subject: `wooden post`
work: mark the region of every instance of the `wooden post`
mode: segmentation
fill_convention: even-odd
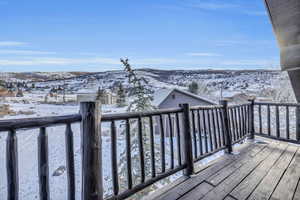
[[[247,100],[251,103],[249,111],[249,137],[247,138],[251,139],[254,139],[255,135],[254,137],[255,132],[254,125],[254,107],[255,99],[254,98]]]
[[[82,149],[82,199],[87,200],[102,200],[103,198],[102,168],[102,162],[101,149],[102,151],[101,142],[101,136],[100,125],[101,119],[100,106],[100,102],[96,100],[92,101],[88,98],[81,97],[79,100],[80,102],[80,113],[82,117],[81,126],[81,137],[82,141],[81,145]]]
[[[296,110],[296,140],[299,141],[300,141],[300,108],[298,105],[295,110]]]
[[[224,122],[223,133],[225,136],[226,141],[227,153],[232,153],[232,142],[231,135],[229,130],[229,126],[228,111],[228,101],[226,100],[221,100],[220,103],[223,107],[222,108],[222,113],[224,117]]]
[[[19,199],[19,195],[18,168],[18,152],[16,130],[11,130],[8,134],[6,150],[6,154],[7,160],[6,164],[7,174],[7,199],[10,200],[17,200]]]
[[[190,124],[190,108],[189,104],[181,104],[179,105],[182,109],[183,107],[182,121],[182,125],[183,129],[181,133],[182,135],[181,140],[182,138],[182,154],[183,162],[187,164],[187,168],[184,171],[184,175],[189,176],[193,174],[194,172],[193,154],[192,145],[191,129]]]

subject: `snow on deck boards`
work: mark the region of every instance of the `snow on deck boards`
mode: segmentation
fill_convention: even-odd
[[[191,177],[158,195],[156,194],[154,199],[161,200],[200,200],[245,199],[299,199],[300,189],[299,183],[300,175],[300,148],[296,145],[284,142],[266,139],[262,139],[267,143],[247,143],[240,146],[238,150],[240,154],[225,155],[220,158],[201,170]]]

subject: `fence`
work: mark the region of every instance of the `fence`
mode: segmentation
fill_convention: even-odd
[[[180,108],[154,111],[143,113],[105,114],[101,115],[98,102],[80,102],[80,114],[64,116],[28,119],[6,120],[0,121],[0,132],[8,131],[7,146],[7,177],[8,199],[18,199],[18,151],[16,130],[25,129],[40,129],[38,139],[38,167],[40,196],[42,200],[50,199],[49,186],[49,168],[47,127],[65,124],[66,128],[65,134],[66,142],[66,159],[68,183],[68,200],[75,199],[75,189],[73,135],[71,128],[72,123],[81,122],[82,172],[82,199],[103,199],[103,187],[101,147],[101,136],[100,125],[104,123],[110,123],[111,157],[111,169],[113,194],[106,199],[124,199],[153,184],[182,170],[185,176],[193,175],[194,169],[194,163],[218,151],[225,149],[232,153],[232,145],[242,140],[247,136],[253,137],[254,131],[254,102],[242,105],[228,106],[226,101],[220,101],[221,105],[206,107],[191,107],[187,104],[181,104]],[[120,134],[125,134],[126,172],[126,189],[121,192],[120,188],[117,153],[118,149],[117,139]],[[139,161],[138,172],[139,183],[134,183],[133,178],[136,166],[132,165],[132,138],[136,138]],[[125,128],[119,132],[115,125],[121,122],[125,124]],[[159,136],[154,132],[155,126],[159,127]],[[150,155],[150,165],[145,164],[148,160],[147,155]],[[155,146],[159,140],[159,149]],[[165,152],[168,144],[169,152]]]

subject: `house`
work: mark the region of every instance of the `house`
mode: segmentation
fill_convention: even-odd
[[[77,95],[85,95],[89,96],[94,97],[99,100],[100,100],[101,104],[106,105],[112,105],[117,103],[117,95],[109,91],[102,89],[98,89],[97,93],[77,93]],[[78,102],[78,99],[77,100]]]
[[[175,108],[179,107],[179,104],[188,103],[192,106],[205,105],[216,105],[216,103],[211,100],[208,99],[194,94],[186,91],[175,88],[169,89],[165,89],[165,88],[156,91],[153,96],[154,97],[153,104],[156,107],[160,109]]]
[[[153,96],[154,99],[152,103],[155,107],[159,109],[178,108],[180,104],[187,103],[191,106],[197,106],[201,105],[203,106],[214,105],[218,104],[213,101],[186,91],[175,88],[171,88],[173,89],[161,89],[156,91]],[[165,135],[168,136],[170,135],[170,125],[169,120],[167,116],[163,116],[164,130]],[[155,134],[160,134],[160,125],[158,117],[155,121]],[[171,116],[171,120],[173,125],[174,126],[175,122],[175,116]],[[174,128],[173,126],[173,130],[175,130]]]
[[[248,103],[250,98],[251,99],[255,97],[244,93],[236,93],[234,94],[228,94],[223,96],[223,99],[227,100],[229,104],[241,104]]]
[[[111,92],[106,90],[101,90],[100,93],[98,89],[97,95],[102,104],[109,105],[116,104],[117,102],[117,95]]]

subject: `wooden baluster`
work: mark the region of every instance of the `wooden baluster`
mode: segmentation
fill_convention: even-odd
[[[67,170],[68,186],[68,200],[75,200],[75,176],[74,161],[74,157],[73,136],[73,132],[71,128],[71,124],[69,122],[66,126],[65,134],[66,152],[66,166]]]
[[[192,112],[192,120],[193,134],[193,139],[194,153],[194,158],[196,158],[198,154],[197,151],[197,142],[196,131],[195,116],[193,109],[191,112]]]
[[[213,141],[212,137],[211,128],[211,123],[210,112],[209,111],[211,110],[207,110],[207,114],[208,120],[207,118],[208,122],[208,129],[209,137],[210,151],[213,151],[213,144],[212,139]]]
[[[259,124],[259,133],[262,134],[262,118],[261,105],[258,106],[258,110]]]
[[[17,138],[15,129],[8,132],[8,134],[6,144],[6,154],[7,160],[6,164],[7,178],[7,199],[10,200],[18,200],[19,198],[19,193],[18,170],[18,153]]]
[[[50,199],[49,182],[49,173],[48,154],[48,138],[45,127],[41,127],[40,130],[40,132],[38,138],[38,164],[39,184],[39,189],[40,199],[43,200],[48,200]]]
[[[132,164],[131,157],[131,142],[130,127],[130,123],[129,119],[126,119],[126,137],[125,135],[126,139],[126,153],[127,169],[127,177],[128,189],[131,189],[133,184],[132,181],[132,166],[131,162]]]
[[[202,141],[201,128],[200,113],[200,112],[201,111],[197,110],[198,125],[198,133],[199,141],[200,155],[203,155],[203,148]]]
[[[118,172],[117,155],[117,134],[116,127],[114,119],[111,123],[111,163],[112,177],[113,189],[113,193],[116,197],[118,195],[119,191],[119,187]]]
[[[222,145],[225,146],[226,144],[226,139],[224,127],[225,127],[224,122],[224,115],[223,117],[224,114],[222,109],[224,108],[222,108],[220,112],[220,118],[221,122],[220,126],[221,124],[222,134]]]
[[[214,145],[216,150],[218,147],[217,138],[216,133],[217,135],[216,131],[216,127],[215,116],[215,112],[214,111],[216,110],[212,109],[211,108],[212,120],[213,133],[214,141]]]
[[[182,147],[184,163],[186,163],[187,167],[184,171],[184,175],[189,176],[193,174],[194,172],[193,152],[192,147],[192,143],[190,123],[190,109],[189,104],[183,104],[179,106],[181,106],[183,110],[182,121],[183,127],[182,138],[181,136],[183,143],[182,141],[183,149]]]
[[[151,173],[153,179],[156,175],[155,162],[155,148],[154,135],[153,124],[153,120],[152,116],[149,117],[150,127],[150,141],[151,157]]]
[[[286,106],[286,133],[287,139],[290,139],[290,133],[289,122],[290,124],[289,115],[289,106]]]
[[[165,137],[164,130],[163,119],[162,115],[158,115],[160,116],[160,128],[161,132],[160,130],[161,136],[161,142],[160,146],[161,150],[161,164],[162,172],[165,172],[165,162],[166,164],[165,159]]]
[[[143,137],[142,120],[140,116],[138,119],[138,142],[139,150],[140,160],[141,176],[141,183],[144,183],[145,181],[145,169],[144,152],[143,141]]]
[[[241,106],[241,110],[242,122],[242,132],[244,137],[246,134],[246,128],[244,127],[246,127],[245,112],[244,113],[245,109],[244,111],[244,106]]]
[[[216,110],[216,120],[217,124],[218,136],[218,141],[219,147],[218,145],[219,148],[222,147],[221,131],[220,120],[220,110],[218,107]]]
[[[206,119],[205,110],[202,110],[203,120],[204,132],[205,146],[206,153],[208,153],[208,139],[207,132],[206,123]]]
[[[173,136],[174,138],[173,129],[173,125],[171,117],[171,115],[169,112],[168,117],[169,121],[169,125],[170,141],[170,149],[171,153],[170,151],[171,155],[170,157],[171,167],[170,165],[171,169],[174,169],[174,151]]]
[[[241,111],[241,107],[239,107],[241,106],[237,107],[238,114],[239,120],[238,119],[239,123],[239,128],[240,136],[243,137],[242,124],[243,119],[242,118]]]
[[[275,107],[276,121],[276,137],[279,138],[280,138],[280,127],[279,112],[279,106],[277,106]]]
[[[231,134],[233,138],[232,137],[233,141],[235,141],[237,140],[237,137],[235,133],[234,121],[233,114],[233,109],[231,108],[227,111],[229,111],[229,121]]]
[[[234,117],[235,126],[236,132],[236,136],[237,134],[238,139],[242,138],[242,137],[239,131],[238,122],[237,107],[235,107],[234,109],[233,107]]]
[[[271,126],[270,111],[270,105],[267,105],[267,120],[268,134],[270,137],[271,133]]]
[[[177,146],[178,162],[179,166],[183,165],[182,164],[181,151],[181,141],[180,126],[179,115],[180,114],[176,113],[176,122],[177,126],[176,124],[177,130]]]

